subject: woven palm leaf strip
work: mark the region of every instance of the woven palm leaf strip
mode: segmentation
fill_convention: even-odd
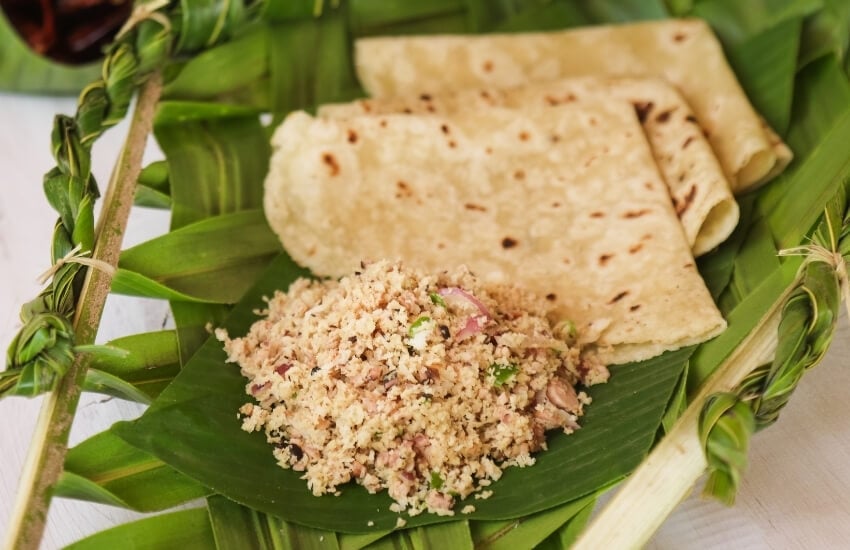
[[[700,417],[699,433],[708,464],[709,475],[703,493],[732,505],[743,472],[746,466],[749,442],[753,433],[774,423],[806,371],[820,362],[832,341],[840,311],[842,296],[850,292],[846,263],[850,260],[850,212],[841,193],[826,209],[809,245],[779,252],[781,256],[798,255],[805,256],[780,317],[776,354],[772,362],[761,366],[748,375],[734,391],[713,394],[706,401]]]
[[[46,275],[51,281],[36,298],[23,306],[21,312],[22,327],[13,339],[7,351],[6,370],[0,373],[0,397],[11,395],[32,396],[51,391],[73,363],[75,347],[73,323],[87,269],[110,269],[90,259],[95,243],[94,203],[100,194],[91,169],[91,151],[93,143],[108,129],[125,118],[134,94],[140,85],[172,58],[211,46],[228,38],[235,27],[254,15],[257,10],[247,8],[240,2],[228,2],[222,10],[183,10],[179,2],[154,1],[139,5],[106,53],[102,68],[102,77],[81,91],[75,116],[58,115],[55,119],[51,137],[52,152],[57,165],[45,174],[44,191],[49,202],[59,215],[54,231],[51,249],[51,268]]]

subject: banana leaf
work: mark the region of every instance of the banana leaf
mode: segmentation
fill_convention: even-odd
[[[344,487],[341,497],[314,497],[296,472],[279,468],[262,433],[243,433],[235,411],[246,401],[245,382],[236,366],[225,363],[225,355],[216,339],[210,339],[182,369],[181,373],[137,421],[115,424],[113,433],[219,493],[249,507],[315,528],[353,532],[391,529],[398,515],[388,510],[391,502],[386,494],[370,495],[360,487]],[[613,367],[611,382],[588,389],[595,403],[589,408],[581,430],[571,436],[552,435],[548,451],[540,455],[533,469],[507,469],[501,480],[493,484],[494,496],[476,502],[476,511],[466,517],[474,519],[508,519],[524,516],[578,499],[629,473],[645,457],[655,437],[658,426],[692,349],[688,348],[639,364]],[[258,284],[235,309],[224,325],[231,334],[244,334],[256,317],[253,311],[263,306],[262,297],[284,287],[306,272],[284,255],[275,260]],[[423,514],[409,519],[410,527],[442,521],[438,516]]]
[[[257,547],[339,547],[436,548],[451,543],[497,548],[521,547],[539,543],[541,548],[567,547],[586,524],[598,492],[623,478],[639,465],[663,429],[669,430],[694,392],[741,343],[793,281],[801,260],[775,258],[778,249],[802,244],[821,215],[824,205],[850,177],[846,145],[850,139],[850,91],[844,71],[848,46],[848,12],[841,0],[760,1],[744,4],[728,0],[626,1],[530,0],[409,2],[378,0],[339,2],[269,0],[261,6],[264,19],[234,31],[233,23],[245,17],[238,2],[228,3],[219,29],[214,2],[182,5],[206,14],[186,27],[178,51],[199,53],[178,58],[167,69],[166,99],[158,108],[155,133],[168,161],[143,174],[136,203],[172,209],[172,234],[126,251],[113,289],[171,300],[177,326],[170,349],[167,375],[154,381],[134,377],[142,371],[108,364],[92,378],[92,387],[130,395],[133,387],[157,398],[138,421],[121,423],[71,452],[59,494],[141,509],[130,494],[142,498],[146,468],[160,476],[150,486],[161,491],[171,475],[186,489],[173,503],[190,494],[216,492],[203,511],[182,512],[111,530],[82,541],[82,547],[111,547],[127,536],[138,536],[142,547],[190,546],[175,528],[180,517],[201,547],[237,547],[241,536],[255,536]],[[721,37],[730,59],[753,103],[780,132],[785,131],[797,158],[788,172],[770,185],[742,200],[742,222],[723,247],[700,260],[700,268],[731,326],[722,336],[697,348],[670,353],[644,363],[615,367],[611,383],[590,389],[594,401],[578,434],[555,436],[533,469],[508,469],[489,500],[474,501],[476,511],[450,524],[427,514],[408,519],[410,530],[385,536],[397,520],[385,495],[369,495],[359,487],[344,487],[342,497],[313,497],[296,473],[278,468],[262,435],[242,432],[234,411],[248,399],[237,366],[225,364],[220,345],[202,329],[207,322],[225,326],[233,334],[245,333],[262,298],[305,272],[278,251],[265,228],[252,270],[242,281],[231,272],[227,289],[209,282],[244,251],[228,238],[218,247],[203,238],[224,235],[222,220],[257,215],[269,152],[268,130],[260,121],[258,109],[268,110],[278,121],[287,111],[362,94],[351,70],[351,39],[380,34],[546,30],[584,24],[665,17],[668,13],[706,17]],[[220,33],[234,36],[232,40],[205,50],[203,46]],[[96,455],[99,443],[115,451],[106,462]],[[184,257],[176,252],[197,246],[197,257]],[[228,306],[248,291],[227,319]],[[315,529],[362,534],[319,534]],[[180,374],[163,390],[182,364]]]

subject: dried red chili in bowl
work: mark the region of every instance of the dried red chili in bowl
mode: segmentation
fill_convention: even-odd
[[[96,60],[101,56],[103,47],[109,43],[130,15],[133,2],[125,0],[0,0],[0,7],[11,25],[34,51],[56,61],[68,64],[82,64]]]

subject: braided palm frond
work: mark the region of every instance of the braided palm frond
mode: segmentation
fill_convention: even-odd
[[[140,84],[174,57],[193,52],[229,38],[257,10],[246,7],[252,2],[237,0],[219,0],[213,3],[217,9],[185,9],[184,3],[165,0],[153,0],[139,4],[106,53],[103,63],[101,78],[81,90],[75,116],[59,115],[55,118],[51,138],[51,147],[56,166],[46,173],[43,184],[48,201],[59,215],[52,237],[50,282],[37,297],[23,306],[21,312],[22,327],[8,348],[5,371],[0,372],[0,398],[9,395],[33,396],[52,390],[74,361],[74,339],[73,320],[85,275],[92,264],[81,259],[91,254],[96,239],[94,204],[101,194],[91,170],[91,147],[106,130],[119,122],[126,116],[132,99]]]
[[[840,311],[842,295],[846,296],[850,289],[847,273],[847,263],[850,258],[850,211],[846,208],[844,195],[840,193],[836,200],[828,206],[810,244],[780,253],[780,255],[805,255],[796,283],[782,309],[778,332],[778,343],[775,357],[771,363],[757,368],[732,392],[712,395],[707,399],[701,414],[699,429],[701,442],[707,459],[709,474],[704,493],[728,504],[733,504],[740,478],[745,467],[750,436],[757,430],[765,428],[776,421],[806,371],[819,363],[831,343]]]

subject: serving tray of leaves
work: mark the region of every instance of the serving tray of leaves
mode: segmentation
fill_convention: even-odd
[[[830,343],[847,284],[850,91],[846,73],[846,12],[829,2],[575,2],[554,0],[397,2],[375,1],[162,2],[139,3],[105,54],[101,77],[82,90],[76,115],[57,117],[52,139],[56,165],[45,177],[46,197],[58,212],[49,285],[22,310],[23,329],[10,346],[0,386],[4,396],[49,393],[8,539],[14,547],[37,547],[51,496],[90,500],[145,512],[159,512],[202,498],[207,506],[164,513],[91,536],[74,547],[103,549],[131,538],[148,547],[255,548],[616,548],[642,545],[707,469],[706,493],[732,504],[752,432],[775,421],[805,370],[819,362]],[[176,327],[93,345],[107,292],[169,300]],[[63,451],[80,391],[102,392],[150,404],[144,414]],[[93,211],[99,188],[90,173],[91,144],[126,115],[132,121],[96,226]],[[120,238],[132,204],[171,210],[170,233],[122,251]],[[141,153],[149,137],[156,140],[166,160],[142,167]],[[597,498],[615,492],[595,514]]]

